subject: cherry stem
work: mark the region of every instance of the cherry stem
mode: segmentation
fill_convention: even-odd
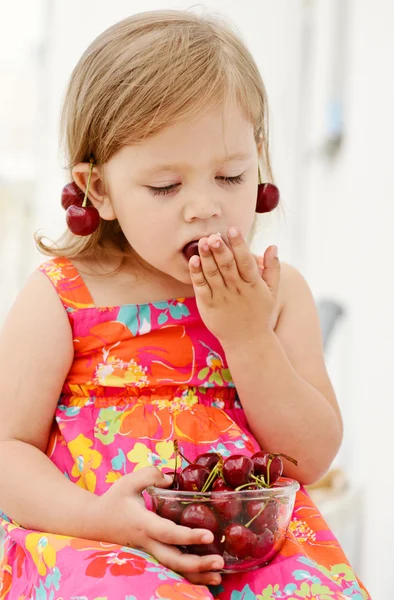
[[[261,508],[257,514],[244,526],[247,528],[251,525],[254,521],[263,511],[264,510],[268,503],[268,500]]]
[[[174,450],[177,456],[178,454],[189,464],[191,464],[191,461],[185,457],[181,451],[180,452],[179,445],[177,440],[176,438],[173,442]]]
[[[277,457],[277,456],[282,457],[294,464],[296,466],[298,466],[298,461],[295,459],[285,454],[281,453],[270,453],[270,456]]]
[[[269,487],[266,483],[264,477],[261,475],[260,477],[253,475],[251,475],[251,478],[258,484],[262,487],[266,488]]]
[[[218,463],[213,468],[208,477],[201,491],[206,492],[209,488],[210,486],[219,474],[221,470],[223,461],[221,460],[223,459],[219,459]]]
[[[270,487],[270,467],[272,463],[273,457],[272,458],[270,454],[269,460],[268,458],[267,471],[267,486]]]
[[[247,483],[242,485],[235,488],[235,491],[239,491],[248,487],[256,485],[256,483],[254,482],[249,482]],[[260,482],[257,482],[258,485],[261,485]],[[262,485],[261,487],[263,487]]]
[[[91,178],[94,165],[94,159],[92,156],[90,159],[90,166],[89,170],[87,186],[85,192],[84,201],[83,199],[82,207],[85,208],[87,203],[88,194],[90,187]]]

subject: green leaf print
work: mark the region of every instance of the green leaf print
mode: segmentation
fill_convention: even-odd
[[[136,305],[127,305],[120,308],[117,318],[117,321],[124,324],[131,332],[135,337],[138,331],[138,324],[139,326],[137,315],[138,310]]]
[[[209,383],[216,383],[220,386],[224,385],[223,384],[223,381],[221,376],[219,372],[217,371],[215,372],[213,372],[209,378]]]
[[[182,319],[182,316],[181,305],[178,303],[174,304],[170,304],[169,308],[170,314],[173,319],[180,320]]]
[[[184,316],[186,317],[190,315],[190,312],[188,308],[184,304],[180,304],[180,309],[182,316]]]
[[[154,302],[153,305],[156,308],[160,309],[160,310],[169,308],[168,307],[168,303],[167,301],[164,301],[160,302]]]
[[[100,410],[97,419],[95,426],[95,437],[103,443],[104,445],[108,445],[114,442],[115,437],[118,433],[120,429],[120,425],[121,413],[116,411],[115,408],[106,408]]]
[[[149,304],[144,304],[146,305],[141,305],[139,308],[139,333],[142,334],[149,333],[151,329],[151,310]]]
[[[158,317],[158,324],[161,325],[165,324],[168,320],[168,315],[167,317],[166,313],[161,313]]]
[[[200,371],[197,376],[199,378],[197,379],[204,380],[206,378],[209,372],[209,367],[206,367],[201,370]]]
[[[258,600],[276,600],[278,597],[276,593],[279,589],[279,585],[277,584],[276,583],[274,587],[270,584],[263,591],[261,595],[257,595],[256,598]],[[275,591],[275,596],[273,595],[274,593]]]
[[[232,378],[231,374],[229,369],[221,369],[221,374],[225,382],[230,383],[233,381]]]

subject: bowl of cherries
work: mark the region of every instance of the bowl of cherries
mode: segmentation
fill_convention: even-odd
[[[248,571],[258,568],[270,562],[279,552],[284,542],[294,506],[296,492],[301,488],[297,481],[283,477],[283,457],[297,465],[297,461],[286,455],[261,451],[250,457],[239,454],[224,457],[218,453],[210,452],[199,455],[194,462],[187,461],[175,444],[176,456],[181,455],[189,464],[180,470],[175,469],[173,483],[169,489],[150,487],[145,491],[151,496],[153,510],[159,515],[183,526],[209,529],[214,535],[214,541],[210,544],[205,544],[180,547],[183,552],[202,555],[219,554],[225,559],[222,573],[232,573]]]

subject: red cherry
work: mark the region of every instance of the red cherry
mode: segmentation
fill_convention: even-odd
[[[62,191],[61,199],[61,203],[62,207],[66,210],[72,205],[81,207],[83,203],[85,193],[79,188],[75,182],[72,182],[66,185],[65,185]]]
[[[262,534],[256,536],[256,542],[254,546],[253,545],[252,556],[255,558],[263,558],[267,560],[271,558],[271,554],[274,548],[274,536],[272,532],[267,528]]]
[[[186,507],[183,512],[180,520],[180,524],[191,528],[199,528],[211,530],[216,535],[219,531],[219,523],[212,509],[206,505],[201,503],[194,503]]]
[[[210,452],[202,454],[200,454],[196,459],[193,464],[198,464],[206,467],[210,470],[212,470],[220,460],[220,456],[216,453]]]
[[[209,476],[210,472],[208,468],[201,465],[194,464],[190,464],[183,469],[179,475],[178,479],[179,481],[179,489],[183,491],[192,491],[196,492],[201,491]]]
[[[249,526],[252,531],[258,534],[263,533],[267,528],[272,532],[276,531],[278,526],[277,519],[278,521],[278,508],[275,502],[268,502],[268,504],[261,501],[250,501],[246,503],[246,510],[249,518],[254,519]]]
[[[243,455],[233,455],[226,459],[223,465],[223,477],[227,484],[235,488],[245,484],[249,482],[250,475],[253,473],[253,462],[251,458]]]
[[[183,252],[188,261],[189,261],[192,256],[199,256],[198,241],[194,241],[189,243],[183,248]]]
[[[233,488],[227,485],[223,478],[219,477],[214,481],[212,488],[212,491],[233,491]]]
[[[196,554],[201,556],[217,554],[222,555],[224,550],[224,544],[220,540],[220,536],[214,538],[214,541],[209,544],[203,544],[191,545],[187,546],[188,553],[192,554]]]
[[[240,514],[242,510],[242,501],[238,498],[231,498],[225,490],[220,490],[222,491],[212,493],[212,504],[217,513],[222,520],[227,523],[236,520]],[[232,491],[230,487],[230,491]]]
[[[256,543],[256,535],[243,525],[236,523],[232,523],[225,528],[224,533],[224,538],[225,549],[230,555],[240,559],[243,559],[252,556],[253,548]]]
[[[100,217],[96,208],[92,206],[85,207],[72,205],[67,208],[66,215],[66,220],[68,227],[73,234],[81,236],[86,236],[91,234],[98,229],[100,221]]]
[[[182,504],[176,500],[170,499],[162,499],[158,507],[157,513],[162,517],[170,520],[179,525],[183,509]]]
[[[281,476],[283,472],[283,462],[280,456],[278,456],[262,451],[253,454],[252,458],[254,469],[254,474],[263,476],[267,485],[272,486]]]

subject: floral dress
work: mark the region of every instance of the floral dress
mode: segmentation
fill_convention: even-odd
[[[260,448],[250,431],[219,342],[207,329],[200,318],[194,297],[146,304],[96,307],[77,270],[68,259],[56,258],[38,267],[52,282],[67,313],[73,334],[74,360],[62,389],[47,451],[49,459],[75,484],[100,495],[123,475],[150,465],[166,470],[174,469],[173,439],[177,438],[183,453],[191,459],[205,451],[217,451],[225,456],[235,453],[252,454]],[[286,541],[279,555],[267,566],[249,573],[225,575],[221,585],[211,588],[192,584],[145,552],[112,544],[25,529],[2,515],[6,536],[2,554],[0,578],[0,600],[32,599],[37,600],[182,600],[278,600],[362,600],[370,598],[355,575],[338,543],[305,491],[300,488]]]

